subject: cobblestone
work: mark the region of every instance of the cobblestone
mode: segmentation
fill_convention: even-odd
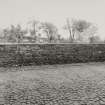
[[[62,84],[58,84],[61,86],[57,87],[52,85],[52,87],[50,84],[43,81],[38,83],[40,84],[36,87],[36,84],[35,86],[31,86],[31,89],[28,85],[23,86],[24,82],[22,85],[18,83],[16,82],[18,81],[10,82],[8,83],[10,84],[6,84],[4,90],[0,90],[0,105],[100,105],[105,103],[105,85],[101,86],[96,83],[97,82],[87,80],[83,83],[84,80],[80,80],[80,81],[72,83],[68,83],[69,85]],[[29,86],[31,84],[30,82]],[[80,86],[81,85],[83,86]]]

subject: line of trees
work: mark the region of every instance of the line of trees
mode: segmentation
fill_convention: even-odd
[[[21,25],[19,25],[19,24],[15,26],[13,25],[10,26],[10,28],[7,28],[3,29],[2,34],[3,34],[1,38],[5,40],[7,41],[5,42],[16,43],[22,43],[27,42],[31,43],[35,43],[39,42],[38,43],[42,42],[53,43],[60,42],[58,43],[62,42],[60,43],[68,42],[72,43],[79,42],[83,42],[83,40],[87,38],[89,43],[92,43],[103,42],[101,41],[99,36],[97,36],[97,31],[98,29],[96,25],[95,27],[95,25],[91,23],[86,21],[87,20],[79,20],[73,19],[72,18],[71,23],[67,17],[66,22],[66,24],[64,25],[62,29],[63,29],[68,32],[69,36],[70,37],[66,39],[62,37],[63,36],[59,34],[59,30],[58,29],[53,23],[47,22],[41,22],[34,20],[27,23],[32,25],[31,29],[22,29]],[[44,36],[44,37],[41,36],[45,35]]]

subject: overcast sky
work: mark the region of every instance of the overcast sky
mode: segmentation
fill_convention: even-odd
[[[32,19],[34,19],[44,21],[49,21],[54,23],[60,29],[62,29],[62,27],[65,23],[65,20],[67,17],[72,18],[80,19],[84,19],[98,25],[99,29],[99,32],[102,37],[105,37],[105,0],[0,0],[0,28],[9,26],[11,24],[18,24],[16,23],[22,24],[27,22]]]

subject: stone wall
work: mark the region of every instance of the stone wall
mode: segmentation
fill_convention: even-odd
[[[8,45],[0,45],[0,66],[23,65],[32,65],[49,64],[58,64],[75,63],[94,62],[101,62],[105,61],[105,44],[18,44],[20,45],[14,44],[10,44]]]

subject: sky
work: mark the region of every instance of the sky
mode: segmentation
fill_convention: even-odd
[[[60,31],[62,31],[62,27],[63,27],[66,21],[66,17],[67,18],[83,19],[93,23],[97,25],[99,29],[99,36],[100,34],[101,38],[105,38],[105,11],[104,13],[105,7],[105,0],[0,0],[0,28],[4,28],[7,27],[12,24],[20,24],[24,26],[30,21],[34,19],[36,20],[52,22],[53,23],[57,26]]]

